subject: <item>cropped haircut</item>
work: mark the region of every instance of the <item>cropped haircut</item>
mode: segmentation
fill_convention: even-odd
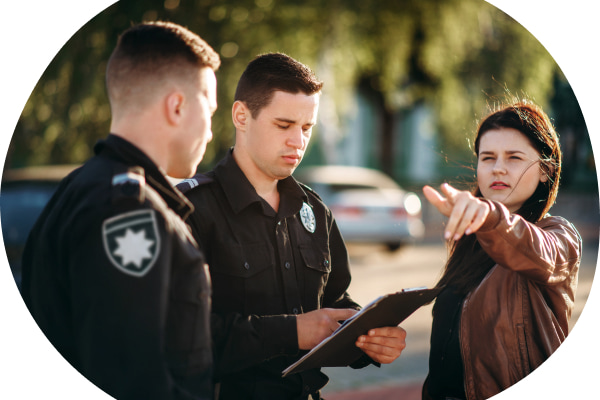
[[[256,118],[262,109],[270,104],[275,91],[281,91],[293,94],[302,93],[309,95],[319,93],[323,86],[323,82],[319,81],[311,69],[293,58],[281,53],[268,53],[258,56],[249,63],[239,80],[234,99],[236,101],[242,101],[250,111],[252,117]]]
[[[220,67],[220,56],[202,39],[198,35],[183,27],[174,23],[157,21],[138,24],[123,32],[119,38],[118,42],[109,59],[106,71],[106,85],[111,106],[114,101],[126,102],[135,97],[135,93],[145,93],[154,86],[169,78],[188,79],[192,82],[198,79],[198,69],[208,67],[215,71]]]

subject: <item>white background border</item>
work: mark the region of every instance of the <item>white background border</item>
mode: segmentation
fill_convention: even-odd
[[[0,108],[0,159],[3,164],[10,140],[20,114],[30,94],[45,68],[63,45],[82,25],[114,2],[107,0],[13,1],[3,5],[4,20],[0,27],[0,41],[2,52],[0,67],[0,86],[2,93]],[[27,311],[18,293],[5,257],[4,247],[0,246],[0,363],[1,376],[0,397],[18,400],[38,398],[55,399],[105,399],[109,398],[72,369],[54,349],[41,333]],[[597,160],[599,148],[599,123],[593,112],[599,109],[598,46],[600,31],[594,2],[583,0],[560,1],[556,0],[491,0],[489,2],[509,14],[531,32],[547,49],[564,72],[576,95],[584,115]],[[589,398],[597,392],[598,368],[596,361],[600,360],[600,352],[597,339],[600,323],[598,284],[595,280],[587,303],[572,333],[554,355],[528,378],[493,399],[566,399]]]

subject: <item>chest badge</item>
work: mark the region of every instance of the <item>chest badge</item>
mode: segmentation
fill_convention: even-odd
[[[307,203],[303,203],[303,205],[300,211],[300,215],[301,221],[304,227],[308,232],[313,233],[315,232],[316,224],[314,213],[311,207]]]

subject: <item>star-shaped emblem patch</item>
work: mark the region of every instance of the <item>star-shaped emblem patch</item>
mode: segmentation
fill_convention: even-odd
[[[124,236],[115,238],[118,244],[118,248],[113,251],[113,254],[121,257],[123,266],[127,266],[129,263],[133,263],[139,270],[142,266],[142,261],[145,259],[152,259],[152,254],[149,249],[154,243],[154,241],[146,239],[144,229],[134,233],[131,229],[126,229]]]
[[[130,275],[141,277],[151,269],[157,259],[160,248],[160,237],[158,233],[155,217],[155,212],[151,210],[140,210],[119,215],[104,221],[102,229],[105,251],[112,264],[122,271]]]

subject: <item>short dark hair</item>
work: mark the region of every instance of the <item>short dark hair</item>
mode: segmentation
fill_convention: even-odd
[[[517,100],[500,106],[490,113],[480,122],[475,138],[474,149],[477,156],[479,152],[479,146],[481,138],[485,133],[491,130],[506,128],[516,129],[523,134],[540,154],[540,166],[548,178],[545,182],[539,182],[535,191],[516,212],[529,222],[535,223],[544,217],[554,203],[558,192],[561,169],[562,154],[560,148],[558,136],[547,114],[538,106],[528,100]],[[456,291],[465,295],[476,287],[495,264],[494,260],[489,257],[478,241],[476,235],[465,235],[457,241],[451,243],[450,254],[442,275],[435,287],[453,286]],[[481,190],[477,186],[473,192],[476,197],[482,197]]]
[[[170,76],[194,79],[199,68],[208,67],[216,71],[220,65],[219,55],[199,36],[176,23],[158,21],[143,23],[133,26],[122,33],[115,48],[110,57],[106,71],[106,84],[109,97],[111,101],[124,96],[137,86],[142,87]]]
[[[258,56],[249,63],[239,80],[235,95],[234,100],[244,102],[253,117],[257,117],[263,107],[269,104],[275,91],[281,91],[294,94],[303,93],[310,95],[320,92],[324,83],[317,79],[314,73],[310,68],[287,55],[282,53],[269,53]]]

